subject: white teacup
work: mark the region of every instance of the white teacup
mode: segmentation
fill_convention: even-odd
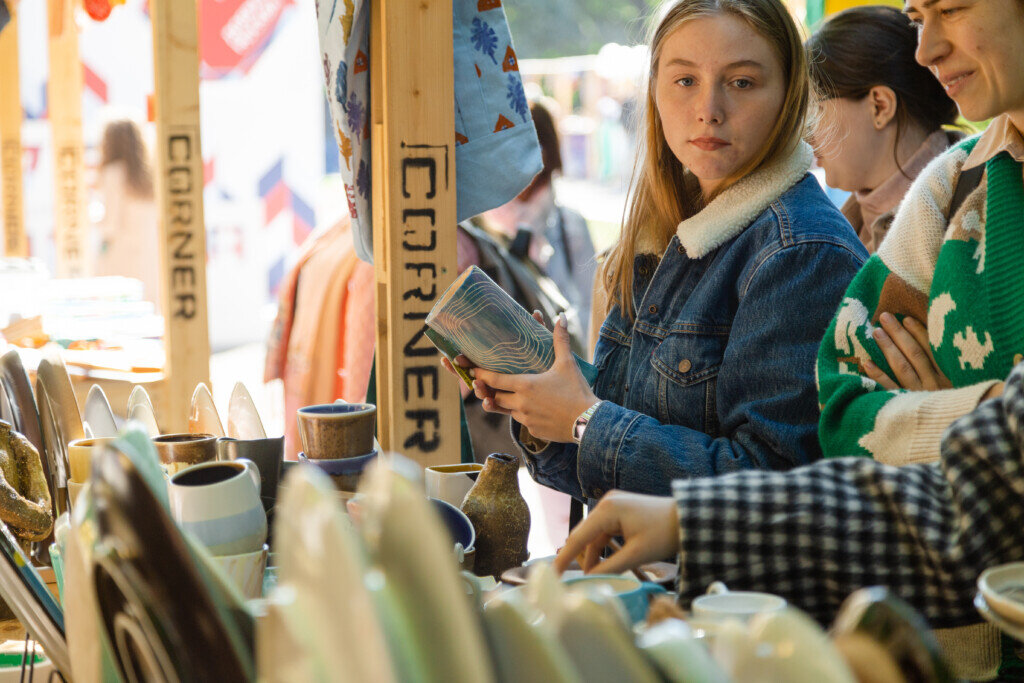
[[[168,485],[168,493],[172,516],[184,531],[191,533],[205,545],[213,555],[232,555],[255,552],[262,548],[267,536],[267,519],[259,496],[260,486],[260,472],[253,462],[245,459],[223,462],[206,462],[186,468],[172,476]]]
[[[483,465],[476,463],[455,464],[427,467],[424,472],[424,480],[426,492],[428,497],[442,500],[460,509],[466,495],[475,483],[478,475],[483,469]]]
[[[265,543],[261,549],[253,552],[231,555],[214,556],[213,560],[238,589],[246,599],[253,599],[261,597],[262,593],[264,573],[266,568],[269,548]]]
[[[745,622],[755,615],[782,610],[787,606],[786,600],[779,596],[767,593],[744,591],[730,591],[720,582],[714,582],[709,588],[706,595],[694,599],[690,605],[694,616],[703,620],[736,619]]]

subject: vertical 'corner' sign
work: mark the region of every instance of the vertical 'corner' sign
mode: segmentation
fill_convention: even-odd
[[[400,144],[400,186],[401,238],[398,242],[396,278],[401,290],[402,325],[398,340],[401,344],[401,392],[404,420],[397,438],[404,452],[415,451],[425,454],[437,453],[442,443],[442,424],[439,403],[442,377],[438,351],[425,335],[425,318],[442,291],[439,281],[451,282],[451,273],[441,254],[438,236],[438,217],[446,212],[440,202],[447,200],[450,190],[450,146],[404,142]]]
[[[165,169],[164,181],[166,185],[164,213],[168,224],[166,249],[169,266],[170,306],[169,316],[177,321],[191,321],[197,314],[198,288],[204,279],[198,270],[205,269],[205,231],[197,230],[197,222],[201,215],[200,204],[203,187],[202,162],[200,154],[199,131],[197,127],[177,125],[168,127],[167,137],[161,146],[163,157],[161,168]]]

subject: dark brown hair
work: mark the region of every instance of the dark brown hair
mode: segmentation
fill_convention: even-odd
[[[109,122],[104,129],[101,144],[102,155],[100,167],[106,167],[109,163],[122,162],[125,167],[127,183],[131,192],[138,197],[151,198],[154,194],[154,184],[153,173],[139,127],[135,122],[129,119],[120,119]]]
[[[529,186],[521,193],[520,198],[525,200],[532,196],[535,191],[550,184],[554,173],[562,171],[562,162],[559,139],[555,123],[551,112],[538,100],[529,105],[541,152],[543,167],[540,173],[536,175]]]
[[[886,86],[895,93],[897,100],[896,120],[898,140],[909,124],[917,124],[929,134],[955,122],[959,113],[956,105],[929,70],[916,62],[917,32],[904,14],[892,6],[861,6],[839,12],[822,24],[806,43],[812,83],[819,98],[863,99],[874,86]]]

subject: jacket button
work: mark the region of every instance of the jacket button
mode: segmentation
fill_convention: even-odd
[[[678,366],[678,370],[682,373],[686,373],[690,371],[692,364],[689,359],[684,359],[679,362]]]
[[[677,246],[677,253],[685,255],[685,249],[681,244]]]
[[[656,314],[658,310],[657,306],[652,304],[649,308],[649,312],[652,314]]]
[[[648,271],[647,267],[643,266],[642,266],[638,268],[638,271],[641,276],[647,276],[648,272]]]
[[[1013,364],[1015,365],[1019,364],[1023,359],[1024,361],[1024,354],[1018,353],[1014,355],[1013,360]]]

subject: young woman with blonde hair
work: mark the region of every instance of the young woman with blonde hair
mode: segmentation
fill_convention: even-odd
[[[573,363],[564,326],[555,325],[556,362],[545,374],[511,376],[476,369],[474,387],[487,409],[511,414],[513,435],[524,452],[530,472],[540,483],[590,501],[612,488],[667,494],[672,480],[753,468],[787,469],[819,458],[814,363],[816,349],[848,283],[867,257],[853,230],[807,172],[813,153],[803,140],[809,96],[807,67],[799,32],[780,0],[680,0],[669,5],[654,29],[639,153],[622,233],[599,274],[610,305],[594,355],[600,373],[592,390]]]

